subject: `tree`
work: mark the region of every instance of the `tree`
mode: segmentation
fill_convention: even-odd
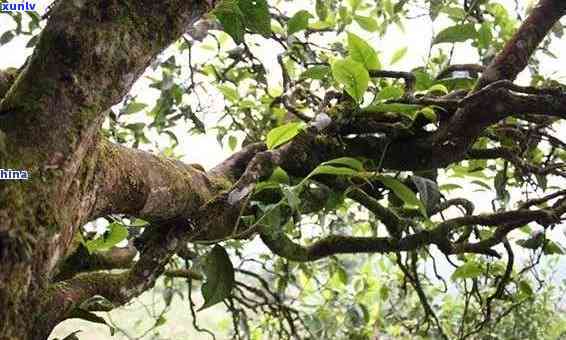
[[[101,322],[93,312],[109,310],[125,304],[154,286],[159,277],[207,278],[202,290],[207,306],[224,301],[235,314],[235,336],[245,336],[246,311],[252,310],[282,338],[307,336],[313,329],[303,311],[286,299],[302,275],[327,269],[329,278],[348,283],[348,274],[366,266],[359,256],[343,262],[343,254],[378,253],[398,265],[391,284],[378,289],[386,299],[405,283],[412,287],[429,328],[408,328],[413,333],[441,337],[468,338],[504,319],[510,310],[536,298],[527,274],[537,260],[520,270],[514,254],[521,247],[538,255],[563,253],[551,232],[566,214],[566,192],[560,188],[564,175],[565,144],[555,133],[566,114],[564,86],[539,72],[539,51],[551,54],[549,44],[563,33],[559,19],[566,13],[564,0],[540,0],[520,23],[502,5],[486,1],[418,0],[390,1],[318,0],[313,4],[295,1],[293,14],[281,9],[283,2],[269,6],[265,0],[57,1],[41,19],[32,11],[24,21],[20,13],[9,13],[18,25],[0,38],[3,45],[18,35],[30,35],[34,51],[21,68],[0,72],[0,169],[29,170],[29,181],[0,181],[0,339],[46,339],[57,324],[73,316]],[[185,120],[193,124],[192,133],[212,133],[201,120],[203,81],[210,81],[225,98],[225,117],[212,131],[235,148],[238,132],[245,137],[242,148],[211,170],[176,160],[172,146],[159,155],[138,149],[151,141],[149,131],[170,137],[174,146],[178,137],[171,128]],[[427,63],[407,72],[382,68],[378,51],[359,34],[385,36],[394,24],[400,26],[416,12],[453,23],[435,35]],[[466,291],[462,317],[455,327],[438,314],[428,296],[432,287],[422,266],[444,256],[457,267],[451,277]],[[230,256],[237,257],[243,242],[258,236],[276,257],[255,259],[272,273],[267,278],[233,265]],[[479,186],[495,193],[492,212],[476,213],[470,197],[449,198],[454,175],[467,183],[464,187]],[[128,94],[135,81],[151,66],[163,74],[150,85],[161,93],[152,110]],[[277,45],[282,88],[271,87],[264,64],[254,54],[253,40]],[[383,331],[377,321],[372,335],[367,303],[351,305],[352,327],[344,337],[368,338]],[[457,43],[469,44],[479,55],[478,64],[453,65],[446,51]],[[192,60],[193,49],[214,36],[219,41],[212,60]],[[104,235],[91,236],[83,226],[99,217],[113,220]],[[531,86],[519,86],[513,81],[527,66],[531,74]],[[150,124],[131,123],[126,116],[141,111]],[[236,47],[227,52],[219,27],[230,36]],[[261,305],[245,301],[249,294],[265,300]],[[178,54],[165,59],[164,50],[171,46]],[[131,241],[126,249],[113,247],[125,238]],[[407,51],[395,51],[392,65]],[[368,289],[373,273],[360,282]],[[522,231],[530,235],[511,243]],[[188,76],[183,74],[181,64],[189,66]]]

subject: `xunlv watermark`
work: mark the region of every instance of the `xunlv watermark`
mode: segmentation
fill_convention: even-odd
[[[29,175],[28,171],[23,170],[1,169],[0,167],[0,181],[7,180],[13,180],[20,181],[27,180],[29,179]]]
[[[21,12],[34,11],[36,10],[36,6],[37,4],[27,1],[23,2],[19,2],[19,3],[10,2],[0,3],[0,12]]]

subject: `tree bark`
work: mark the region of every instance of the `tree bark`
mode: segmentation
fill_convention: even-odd
[[[402,170],[434,169],[465,158],[469,148],[486,127],[504,118],[511,107],[515,112],[527,109],[546,114],[549,107],[562,118],[566,112],[566,99],[549,101],[544,95],[525,98],[511,93],[508,88],[488,85],[502,79],[512,79],[526,66],[526,61],[554,23],[563,15],[566,7],[562,1],[542,0],[503,52],[486,71],[481,83],[487,87],[457,104],[459,108],[438,131],[388,142],[369,136],[340,139],[321,134],[311,126],[290,143],[276,150],[265,151],[264,144],[250,145],[207,173],[197,167],[115,145],[103,139],[99,132],[106,112],[126,95],[133,84],[160,52],[176,40],[202,15],[214,6],[214,0],[87,0],[57,2],[31,58],[20,71],[0,72],[0,168],[28,170],[32,178],[25,182],[0,182],[0,340],[29,339],[46,339],[55,325],[72,315],[73,310],[94,295],[102,295],[116,305],[121,305],[152,287],[170,259],[183,243],[196,240],[216,240],[234,236],[238,226],[234,225],[246,203],[245,199],[256,182],[270,173],[274,166],[280,166],[293,175],[304,176],[322,162],[342,156],[365,157],[381,162],[383,168]],[[76,236],[81,226],[94,218],[117,213],[129,214],[149,220],[152,224],[138,262],[121,274],[89,273],[69,276],[62,262],[76,250]],[[334,253],[400,250],[435,243],[442,245],[440,229],[399,240],[385,238],[377,240],[329,239],[310,249],[288,244],[306,260],[317,259]],[[552,211],[541,210],[510,216],[521,222],[535,220],[554,222],[551,212],[563,214],[566,208],[561,205]],[[482,98],[506,97],[506,106],[494,107]],[[467,219],[471,223],[492,223],[487,217],[472,216]],[[467,251],[485,251],[477,245],[468,245]],[[342,249],[328,248],[337,242]],[[262,235],[269,242],[276,240]]]

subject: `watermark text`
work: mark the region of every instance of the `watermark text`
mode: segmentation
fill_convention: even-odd
[[[14,3],[16,2],[10,2],[0,3],[0,12],[24,12],[35,11],[36,9],[37,4],[27,1],[23,1],[25,2]]]
[[[4,169],[0,168],[0,181],[9,180],[22,181],[29,180],[30,177],[28,171],[24,170],[20,170]]]

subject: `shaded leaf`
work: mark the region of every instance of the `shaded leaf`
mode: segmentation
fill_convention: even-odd
[[[404,184],[395,178],[383,176],[379,176],[378,179],[396,195],[400,199],[406,204],[410,206],[417,207],[423,216],[427,217],[427,212],[425,207],[421,201],[419,200],[414,192]]]
[[[359,172],[350,168],[343,167],[339,167],[328,165],[319,165],[318,167],[314,169],[310,176],[315,175],[325,174],[330,175],[353,176],[360,176]]]
[[[438,187],[437,183],[427,178],[422,177],[418,176],[411,176],[411,180],[416,186],[419,193],[420,199],[424,205],[428,214],[430,215],[435,207],[440,203],[441,194]]]
[[[213,12],[223,26],[225,32],[230,35],[236,44],[242,43],[244,39],[245,28],[244,19],[244,15],[238,5],[238,0],[222,0],[217,6]]]
[[[10,42],[15,36],[15,34],[11,31],[5,31],[0,37],[0,46],[4,45]]]
[[[330,67],[323,65],[318,65],[309,68],[301,74],[300,78],[303,79],[309,78],[312,79],[321,80],[323,79],[330,74]]]
[[[521,280],[518,285],[520,291],[524,294],[528,296],[532,296],[534,293],[534,292],[531,286],[528,281],[522,280]]]
[[[267,0],[239,0],[238,3],[240,9],[244,16],[245,22],[245,26],[251,30],[252,32],[260,34],[264,36],[268,36],[271,32],[270,16],[268,8]]]
[[[123,114],[129,115],[130,114],[136,113],[146,108],[148,105],[143,103],[137,102],[132,102],[128,104],[124,110]]]
[[[342,157],[340,158],[334,159],[323,163],[321,164],[330,165],[336,164],[339,165],[343,165],[351,168],[358,171],[364,171],[364,168],[362,162],[354,158],[348,157]]]
[[[111,336],[115,335],[115,330],[112,326],[107,323],[105,319],[91,312],[78,308],[71,313],[71,318],[77,318],[91,322],[106,325],[109,329]]]
[[[544,243],[543,250],[544,254],[549,254],[547,255],[554,254],[558,254],[560,255],[565,254],[565,249],[557,243],[551,240],[546,240],[545,245]]]
[[[290,35],[299,32],[308,28],[308,25],[309,19],[313,17],[309,12],[305,10],[301,10],[294,14],[292,18],[289,21],[287,25],[287,34]]]
[[[469,23],[471,24],[455,25],[447,28],[438,33],[433,42],[433,44],[446,43],[463,42],[469,39],[473,39],[477,36],[477,32],[473,24]]]
[[[218,303],[230,296],[235,280],[234,268],[228,255],[224,248],[219,245],[216,245],[205,258],[203,271],[206,277],[206,281],[201,288],[202,294],[205,302],[199,310],[202,310]]]

